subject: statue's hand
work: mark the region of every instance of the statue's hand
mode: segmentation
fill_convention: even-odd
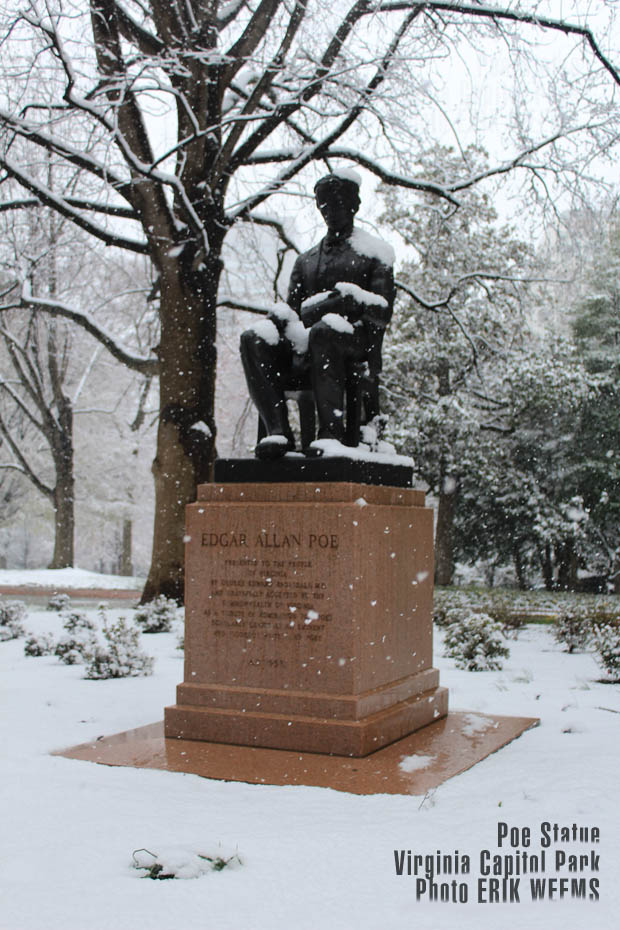
[[[381,295],[367,290],[351,282],[338,282],[335,286],[335,291],[340,295],[343,308],[339,312],[353,324],[359,320],[384,327],[389,319],[389,306],[387,300]]]
[[[285,303],[279,302],[273,308],[267,315],[267,319],[271,321],[276,327],[280,336],[284,336],[287,325],[291,322],[298,321],[298,317],[294,310]]]
[[[351,294],[345,294],[340,297],[340,308],[337,312],[342,316],[346,318],[350,323],[354,323],[361,319],[364,309]]]
[[[340,313],[341,297],[340,293],[335,290],[318,293],[306,299],[301,306],[301,318],[303,323],[306,328],[310,328],[323,317],[326,313]]]

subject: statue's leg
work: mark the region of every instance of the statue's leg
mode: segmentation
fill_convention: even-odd
[[[274,344],[268,342],[251,328],[241,334],[240,353],[250,396],[257,409],[267,435],[257,448],[264,445],[264,452],[268,447],[275,453],[264,457],[274,457],[277,450],[277,444],[273,444],[273,451],[267,441],[270,436],[283,436],[288,440],[288,444],[281,444],[282,454],[290,448],[294,448],[294,439],[289,423],[284,388],[292,363],[292,348],[288,340],[282,337]]]
[[[364,360],[367,349],[365,334],[361,328],[357,328],[353,333],[341,332],[320,321],[311,328],[309,340],[309,349],[313,391],[316,403],[319,423],[318,439],[333,438],[343,442],[345,435],[344,397],[347,378],[347,366],[353,362]]]

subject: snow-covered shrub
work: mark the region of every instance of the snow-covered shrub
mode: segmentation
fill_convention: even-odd
[[[6,641],[18,638],[26,633],[22,622],[26,614],[26,605],[20,601],[0,601],[0,641]]]
[[[50,597],[46,607],[47,611],[55,611],[60,612],[68,608],[70,604],[70,598],[68,594],[55,592]]]
[[[69,634],[80,634],[86,632],[96,632],[96,624],[84,614],[78,611],[73,611],[67,615],[63,623],[63,629]]]
[[[142,632],[149,633],[169,632],[177,615],[178,606],[175,600],[164,597],[162,594],[148,603],[136,609],[134,616],[135,622],[142,628]]]
[[[593,635],[594,648],[598,656],[599,663],[609,677],[611,682],[620,682],[620,621],[615,620],[607,623],[598,623],[594,626]]]
[[[220,871],[229,866],[243,864],[237,852],[228,854],[221,850],[210,855],[178,847],[174,847],[156,854],[146,849],[135,850],[132,855],[134,869],[145,872],[142,877],[159,880],[174,879],[192,879],[213,871]]]
[[[125,619],[121,617],[116,623],[108,624],[104,619],[103,634],[107,645],[96,644],[92,652],[88,657],[88,663],[85,676],[88,679],[104,679],[128,677],[146,676],[152,673],[154,660],[139,649],[139,641],[140,631],[127,625]]]
[[[564,646],[568,654],[585,649],[592,637],[592,628],[588,616],[585,611],[576,607],[567,606],[563,608],[554,621],[553,635],[557,642]]]
[[[59,640],[54,649],[54,653],[64,664],[71,665],[88,662],[97,645],[96,630],[96,625],[81,612],[73,611],[65,619],[63,625],[66,635]]]
[[[446,627],[450,624],[454,609],[440,603],[435,602],[433,609],[433,620],[434,624],[441,628]]]
[[[49,634],[43,634],[38,637],[34,635],[29,636],[24,645],[24,655],[31,657],[39,657],[53,654],[55,649],[53,637]]]
[[[444,642],[446,656],[454,659],[457,667],[472,671],[501,669],[502,665],[501,659],[509,657],[509,651],[502,643],[502,626],[486,614],[464,610],[452,617],[446,631]]]

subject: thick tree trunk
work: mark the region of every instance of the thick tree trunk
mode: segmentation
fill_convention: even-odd
[[[450,585],[453,579],[454,571],[454,549],[453,532],[457,493],[456,485],[450,480],[450,489],[445,488],[447,482],[443,482],[444,488],[439,495],[438,511],[435,541],[435,584],[440,585]]]
[[[156,456],[152,467],[155,483],[155,513],[152,558],[149,574],[142,596],[143,604],[161,594],[182,603],[184,595],[184,551],[185,507],[196,499],[196,486],[211,478],[215,449],[214,401],[216,364],[216,300],[221,265],[217,256],[211,253],[197,282],[191,273],[182,274],[177,267],[163,272],[161,279],[160,406]]]

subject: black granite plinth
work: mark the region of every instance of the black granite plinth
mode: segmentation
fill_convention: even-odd
[[[289,482],[346,482],[407,488],[412,486],[413,470],[410,466],[372,461],[351,459],[343,457],[327,457],[311,458],[300,455],[289,455],[272,461],[261,461],[255,458],[231,459],[216,459],[214,477],[215,483],[249,483],[253,482],[266,483]]]

